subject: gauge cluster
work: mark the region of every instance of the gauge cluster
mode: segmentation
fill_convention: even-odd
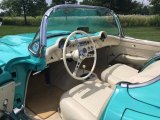
[[[91,42],[87,41],[83,41],[79,42],[80,47],[81,46],[85,46],[89,44]]]

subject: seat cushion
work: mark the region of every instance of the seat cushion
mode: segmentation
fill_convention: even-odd
[[[139,71],[129,66],[122,64],[116,64],[103,71],[101,75],[101,79],[106,82],[111,83],[109,84],[114,85],[118,83],[123,81],[133,83],[143,83],[151,80],[155,78],[159,75],[160,75],[159,70],[160,72],[160,67],[159,69],[160,64],[160,60],[158,60],[147,66],[144,70],[139,73],[137,72]]]
[[[106,106],[107,103],[114,90],[108,87],[108,84],[106,83],[92,81],[88,81],[73,88],[64,94],[61,99],[60,104],[61,114],[63,119],[66,120],[98,120],[103,111]]]
[[[138,74],[138,70],[126,65],[122,64],[116,64],[112,66],[102,72],[101,77],[102,81],[108,82],[109,83],[113,85],[114,85],[122,81],[131,82],[127,79]]]
[[[142,71],[136,75],[129,78],[128,77],[128,81],[131,81],[131,83],[143,83],[151,80],[155,78],[160,75],[160,71],[159,73],[160,69],[160,60],[159,60],[155,62],[154,62],[148,66]]]

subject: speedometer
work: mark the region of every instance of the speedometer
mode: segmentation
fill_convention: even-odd
[[[104,41],[107,37],[106,33],[104,32],[102,32],[100,36],[100,40]]]
[[[58,48],[63,49],[66,39],[67,38],[61,38],[58,43]],[[67,48],[69,45],[69,41],[67,44]]]

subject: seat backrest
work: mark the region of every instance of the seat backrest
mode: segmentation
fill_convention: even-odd
[[[147,66],[142,72],[152,69],[160,67],[160,60],[159,60],[157,61],[156,61]]]
[[[147,62],[143,64],[141,68],[140,67],[139,72],[141,72],[149,66],[153,64],[151,63],[155,63],[155,62],[160,60],[160,53],[156,53],[155,56],[151,57]]]
[[[155,62],[154,62],[146,67],[143,71],[134,76],[128,79],[130,80],[128,81],[132,81],[132,83],[143,83],[151,80],[155,78],[159,75],[160,75],[160,60],[159,60]]]

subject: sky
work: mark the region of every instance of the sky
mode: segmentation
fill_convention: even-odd
[[[135,0],[142,3],[144,3],[144,5],[149,5],[149,1],[147,0]],[[52,0],[47,0],[45,1],[49,4],[51,4]],[[76,0],[79,2],[84,1],[82,0]],[[3,0],[0,0],[1,3]],[[2,12],[1,8],[0,11],[1,12]]]

